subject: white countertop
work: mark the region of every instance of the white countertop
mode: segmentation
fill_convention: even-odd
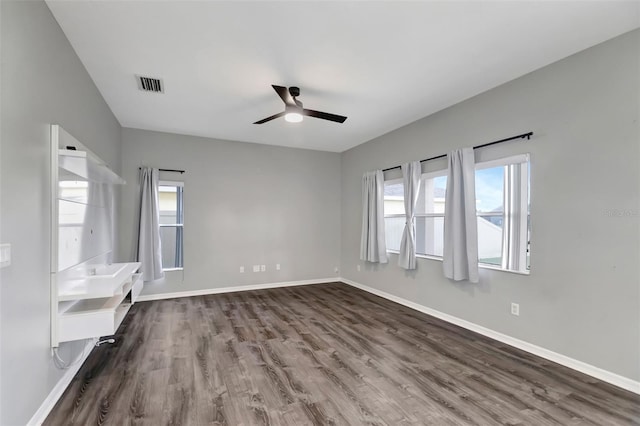
[[[58,290],[58,301],[64,301],[111,297],[118,294],[121,294],[123,286],[129,277],[139,269],[142,264],[138,262],[130,262],[132,263],[112,264],[125,266],[114,276],[105,277],[101,276],[89,276],[81,278],[67,279],[60,279],[57,284]]]

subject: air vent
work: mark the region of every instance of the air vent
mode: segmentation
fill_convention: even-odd
[[[146,92],[164,93],[164,86],[162,80],[155,78],[136,75],[137,84],[139,89]]]

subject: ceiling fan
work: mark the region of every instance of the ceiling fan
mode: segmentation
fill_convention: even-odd
[[[300,89],[297,87],[291,87],[287,88],[282,86],[272,85],[273,88],[283,101],[285,104],[285,109],[284,111],[258,121],[252,124],[262,124],[277,118],[284,116],[286,121],[291,122],[299,122],[303,120],[303,116],[308,116],[336,122],[343,123],[347,118],[347,117],[339,115],[307,109],[303,108],[302,102],[296,99],[300,94]]]

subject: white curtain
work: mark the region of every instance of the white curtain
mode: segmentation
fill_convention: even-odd
[[[388,263],[386,250],[384,218],[384,176],[381,170],[364,173],[362,180],[362,231],[361,236],[360,259],[371,262]]]
[[[445,277],[458,281],[465,280],[475,283],[479,281],[478,270],[478,254],[475,188],[475,165],[474,152],[472,148],[466,148],[453,151],[448,155],[448,170],[445,203],[443,269]]]
[[[416,248],[415,225],[415,210],[419,194],[421,178],[421,163],[415,160],[414,162],[402,164],[401,168],[403,173],[404,195],[404,203],[406,220],[401,242],[399,253],[398,264],[402,268],[411,270],[416,268]]]
[[[165,277],[162,268],[162,257],[159,222],[158,189],[158,170],[145,167],[140,168],[140,210],[138,243],[137,260],[143,264],[141,266],[143,281],[152,281]]]

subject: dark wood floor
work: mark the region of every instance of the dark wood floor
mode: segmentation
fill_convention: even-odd
[[[119,331],[116,344],[96,347],[44,424],[49,425],[209,425],[213,424],[242,425],[495,425],[617,425],[640,424],[640,397],[561,366],[340,283],[147,302],[135,304]]]

